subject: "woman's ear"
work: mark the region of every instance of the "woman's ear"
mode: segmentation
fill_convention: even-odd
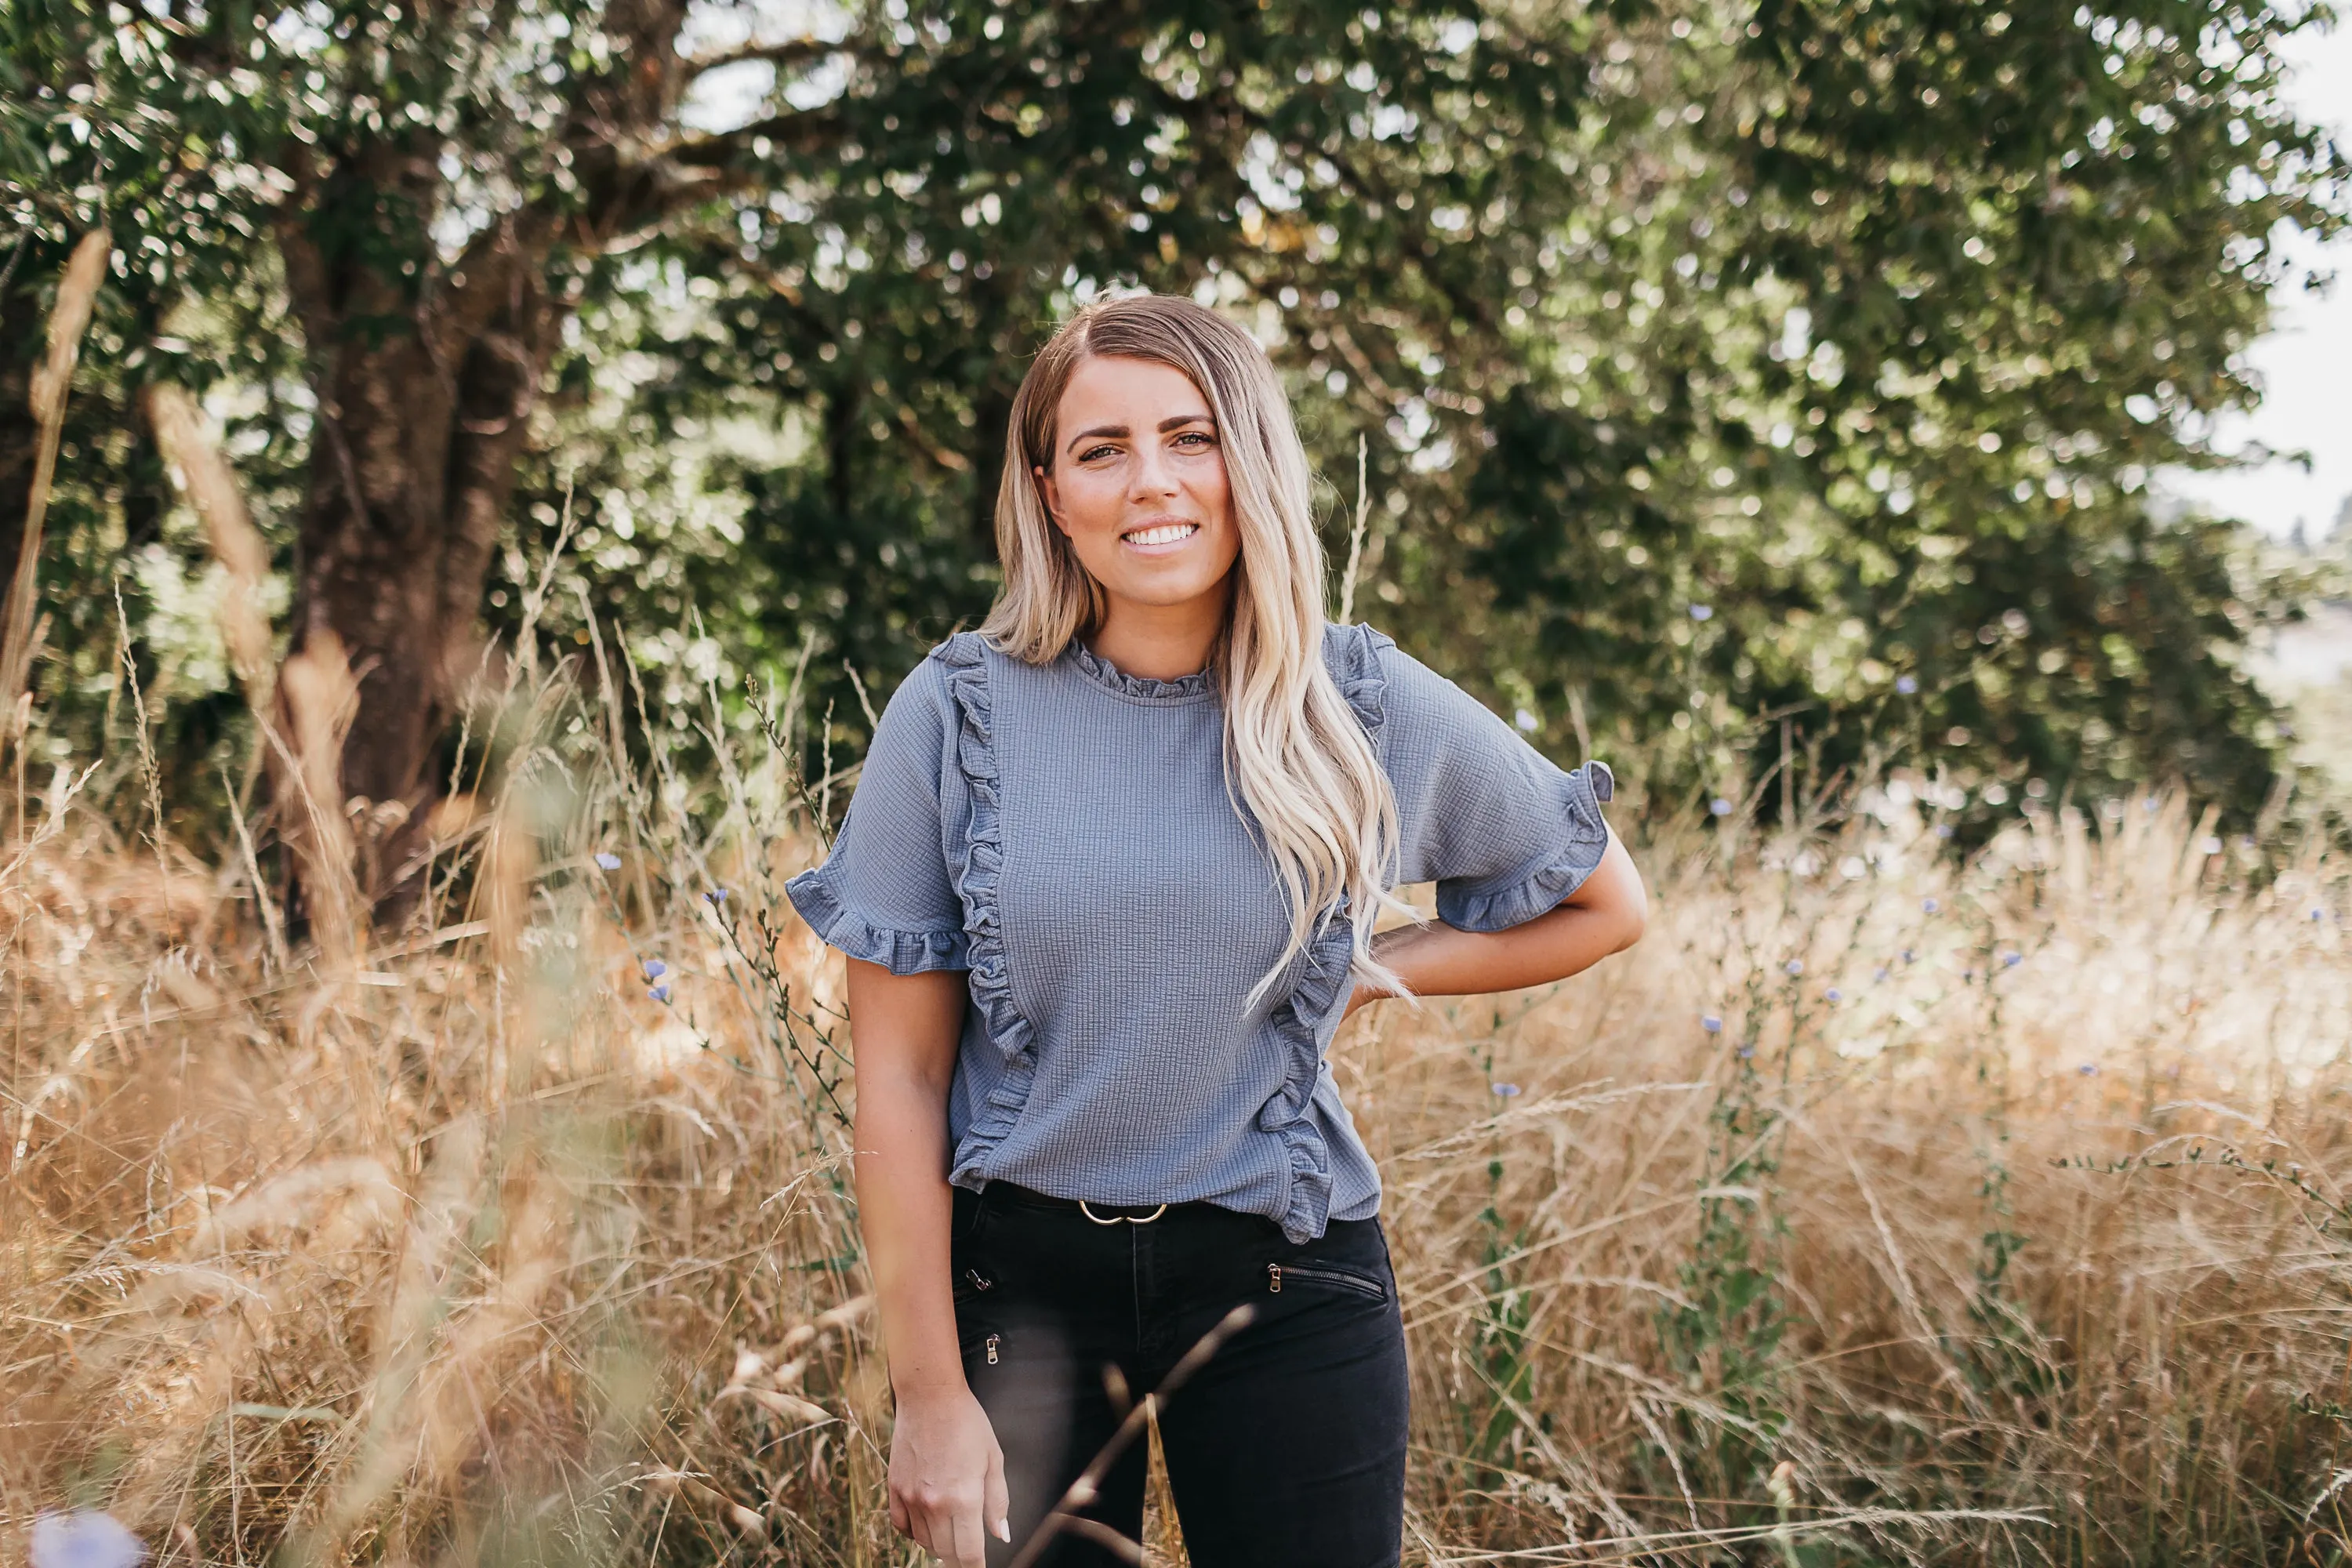
[[[1049,519],[1056,528],[1067,535],[1069,531],[1062,517],[1056,483],[1052,474],[1041,466],[1033,465],[1033,474],[1036,479]]]

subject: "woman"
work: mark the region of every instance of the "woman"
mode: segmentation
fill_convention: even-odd
[[[1053,1564],[1117,1563],[1111,1535],[1139,1537],[1145,1451],[1131,1444],[1075,1520],[1046,1518],[1129,1408],[1238,1304],[1254,1310],[1159,1413],[1163,1451],[1192,1562],[1202,1568],[1392,1565],[1399,1556],[1408,1404],[1403,1340],[1373,1170],[1322,1057],[1343,1017],[1379,997],[1486,993],[1557,981],[1632,944],[1645,918],[1642,882],[1600,815],[1611,777],[1599,763],[1563,774],[1475,702],[1366,627],[1328,626],[1307,464],[1276,373],[1250,337],[1188,300],[1147,295],[1091,304],[1053,337],[1015,396],[996,518],[1005,586],[987,624],[936,647],[889,701],[831,857],[789,889],[814,930],[847,954],[856,1078],[856,1187],[897,1407],[888,1485],[892,1523],[953,1564],[1003,1563],[1044,1523]],[[1434,880],[1440,921],[1371,933],[1395,884]]]

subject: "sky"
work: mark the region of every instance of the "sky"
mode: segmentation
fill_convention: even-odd
[[[2171,473],[2163,477],[2163,488],[2217,514],[2241,518],[2273,534],[2286,535],[2300,519],[2314,541],[2325,533],[2352,494],[2352,239],[2323,247],[2298,231],[2285,237],[2295,279],[2317,265],[2342,275],[2326,295],[2307,294],[2291,281],[2277,293],[2273,330],[2251,347],[2247,356],[2266,388],[2263,402],[2252,415],[2230,418],[2217,427],[2218,446],[2227,452],[2254,445],[2310,454],[2310,470],[2284,459],[2221,474]],[[2352,150],[2352,21],[2324,34],[2305,35],[2289,52],[2296,66],[2286,96],[2307,120],[2329,125],[2347,150]]]

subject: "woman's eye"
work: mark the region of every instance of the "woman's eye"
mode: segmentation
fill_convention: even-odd
[[[1176,445],[1182,446],[1192,443],[1191,449],[1197,450],[1205,448],[1213,445],[1213,439],[1206,432],[1190,431],[1178,436]]]
[[[1118,448],[1109,445],[1103,445],[1082,452],[1078,459],[1081,463],[1089,462],[1101,456],[1115,454]]]

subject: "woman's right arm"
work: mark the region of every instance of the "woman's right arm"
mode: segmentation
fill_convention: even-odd
[[[897,1409],[887,1483],[892,1525],[956,1568],[983,1568],[983,1529],[1009,1542],[1008,1504],[1000,1445],[963,1376],[952,1298],[947,1103],[967,999],[966,976],[953,970],[896,976],[879,964],[848,961],[848,1000],[856,1071],[855,1158],[859,1212]]]

